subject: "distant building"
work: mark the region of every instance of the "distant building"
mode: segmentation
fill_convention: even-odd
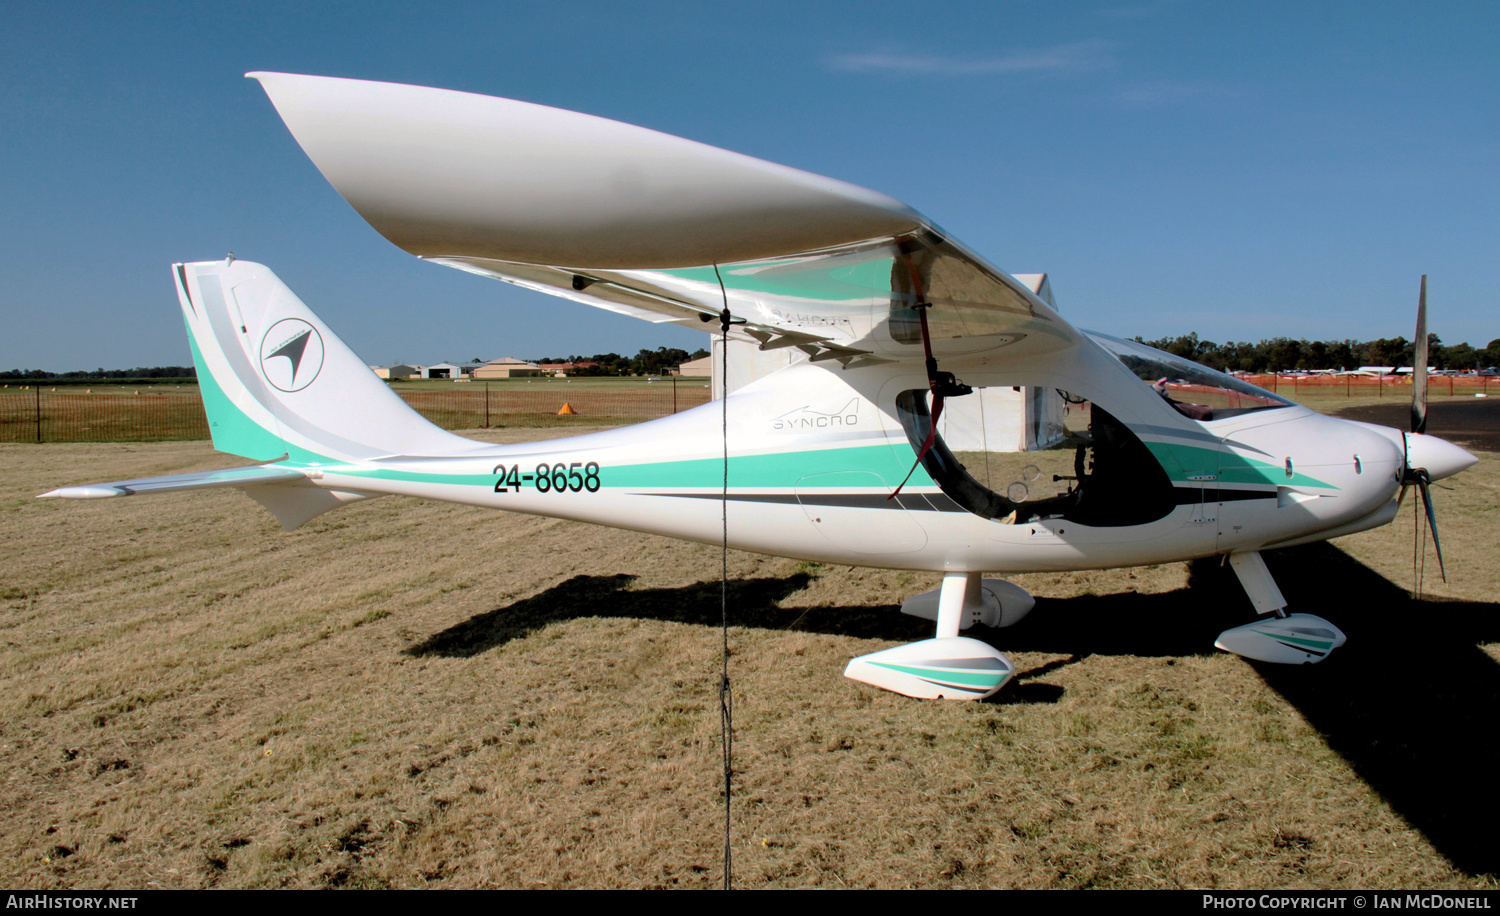
[[[437,378],[462,379],[471,377],[475,370],[485,365],[481,362],[455,363],[444,362],[425,367],[421,370],[421,378]]]
[[[504,357],[476,365],[470,373],[474,379],[498,379],[524,377],[545,377],[554,374],[550,366],[545,367],[509,357]]]
[[[681,364],[672,370],[672,374],[683,377],[707,378],[713,376],[713,356],[709,355]]]
[[[556,377],[565,377],[574,371],[597,367],[600,363],[594,362],[567,362],[565,363],[545,363],[540,366]]]
[[[377,377],[388,380],[409,378],[420,374],[423,367],[400,364],[393,364],[395,365],[375,366],[370,367]]]

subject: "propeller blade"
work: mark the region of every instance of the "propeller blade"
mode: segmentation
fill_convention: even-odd
[[[1433,506],[1430,494],[1429,485],[1424,475],[1417,482],[1423,501],[1430,531],[1431,531],[1440,569],[1442,580],[1446,583],[1446,577]]]
[[[1427,365],[1429,353],[1426,308],[1427,275],[1423,275],[1420,289],[1416,331],[1414,343],[1411,419],[1411,428],[1413,432],[1424,433],[1427,423]]]

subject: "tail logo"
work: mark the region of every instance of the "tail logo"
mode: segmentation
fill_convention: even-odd
[[[321,370],[324,358],[324,344],[318,331],[306,321],[296,318],[287,318],[275,323],[264,336],[260,351],[261,371],[269,383],[283,392],[297,392],[313,382]]]

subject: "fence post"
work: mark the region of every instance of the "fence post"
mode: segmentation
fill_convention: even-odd
[[[677,384],[678,376],[673,375],[672,380],[673,406],[673,411],[674,416],[678,412],[677,391]]]
[[[35,386],[35,423],[36,441],[39,445],[42,441],[41,428],[40,393],[40,386]]]
[[[484,396],[485,400],[485,428],[490,428],[490,422],[489,386],[488,380],[485,380]]]

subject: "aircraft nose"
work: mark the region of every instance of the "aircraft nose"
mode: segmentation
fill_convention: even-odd
[[[1415,433],[1407,433],[1407,466],[1413,469],[1424,468],[1432,480],[1438,480],[1463,471],[1476,463],[1478,458],[1461,447],[1435,436]]]

